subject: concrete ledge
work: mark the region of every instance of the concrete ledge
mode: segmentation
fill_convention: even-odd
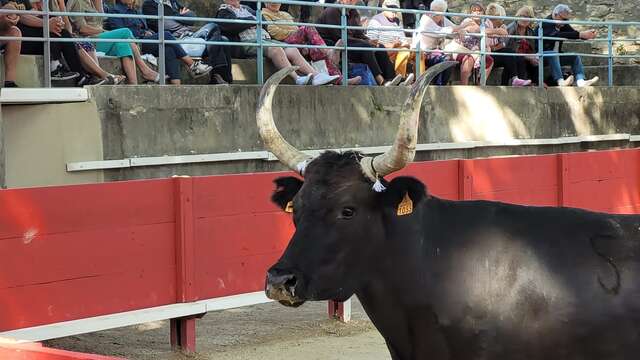
[[[64,89],[46,88],[2,88],[0,91],[0,103],[5,104],[37,104],[60,103],[83,102],[88,100],[88,93],[87,89],[81,88],[68,88]]]

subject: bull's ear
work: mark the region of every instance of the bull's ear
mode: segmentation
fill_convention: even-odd
[[[292,207],[291,202],[297,193],[303,185],[303,181],[295,177],[280,177],[273,181],[276,185],[276,189],[272,195],[271,200],[278,206],[285,211],[291,212]]]
[[[397,177],[386,185],[386,190],[380,194],[382,198],[382,204],[386,207],[391,207],[397,210],[397,215],[408,215],[413,211],[413,207],[426,198],[427,192],[425,185],[420,181],[412,177]]]

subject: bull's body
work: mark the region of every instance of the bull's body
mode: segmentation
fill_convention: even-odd
[[[267,81],[262,91],[257,111],[257,123],[265,144],[281,161],[304,177],[304,182],[294,177],[278,179],[273,201],[284,209],[293,210],[296,231],[282,257],[267,272],[266,295],[288,306],[298,306],[309,300],[345,300],[356,293],[370,317],[385,339],[393,359],[468,360],[484,359],[509,360],[640,360],[640,216],[603,214],[568,208],[530,207],[483,201],[458,202],[442,200],[428,195],[423,184],[416,179],[399,177],[388,183],[381,177],[401,168],[414,158],[420,109],[426,86],[432,78],[452,64],[442,63],[431,67],[417,82],[403,106],[398,132],[391,148],[379,156],[367,157],[355,152],[337,153],[328,151],[312,159],[285,141],[276,128],[271,110],[273,94],[277,84],[288,72],[282,70]]]
[[[370,317],[385,338],[394,359],[573,359],[640,359],[640,217],[603,214],[568,208],[530,207],[483,201],[456,202],[431,197],[422,202],[411,216],[396,216],[390,208],[383,221],[389,249],[380,255],[376,273],[358,274],[369,281],[355,291]]]

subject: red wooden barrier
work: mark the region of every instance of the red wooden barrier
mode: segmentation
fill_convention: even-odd
[[[0,359],[5,360],[124,360],[124,359],[114,357],[81,353],[47,348],[38,343],[16,344],[6,344],[0,342]]]
[[[290,218],[269,202],[274,178],[291,173],[252,174],[164,179],[70,186],[0,190],[0,332],[4,331],[163,305],[207,299],[263,290],[265,270],[281,255],[293,230]],[[413,163],[397,175],[413,175],[423,181],[434,195],[451,199],[487,199],[534,205],[571,206],[609,212],[628,213],[640,212],[639,177],[640,150],[626,150],[468,160],[456,160]],[[177,319],[172,323],[172,338],[175,345],[190,349],[195,345],[195,319],[191,318]]]

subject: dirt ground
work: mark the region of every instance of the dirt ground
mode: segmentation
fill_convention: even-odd
[[[169,326],[168,321],[157,322],[48,341],[47,346],[69,350],[124,357],[133,360],[199,360],[209,359],[232,360],[249,359],[272,360],[289,358],[314,360],[318,359],[336,359],[373,360],[390,359],[382,338],[371,323],[358,301],[354,297],[352,322],[346,324],[328,319],[326,314],[327,302],[308,303],[297,309],[286,308],[276,303],[272,303],[208,313],[205,317],[197,321],[197,352],[193,357],[172,352],[169,341]]]

